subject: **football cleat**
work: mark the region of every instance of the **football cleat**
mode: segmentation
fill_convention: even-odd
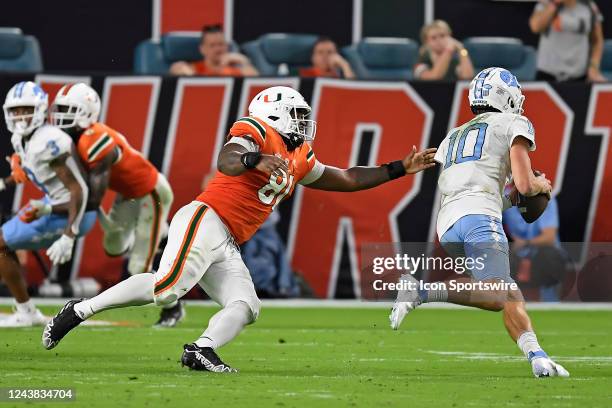
[[[186,314],[183,302],[179,300],[176,305],[170,308],[162,309],[160,315],[159,320],[155,323],[154,327],[174,327],[181,321],[185,318]]]
[[[42,344],[45,349],[49,350],[55,347],[68,332],[84,321],[76,313],[74,309],[74,305],[81,302],[83,299],[73,300],[66,303],[62,309],[51,320],[45,327],[42,337]]]
[[[400,277],[400,282],[405,282],[407,287],[403,290],[398,290],[397,297],[389,316],[390,323],[392,330],[397,330],[401,324],[406,315],[417,307],[423,302],[418,292],[418,281],[410,274],[405,274]]]
[[[0,328],[12,328],[25,327],[40,326],[45,325],[49,322],[50,318],[44,315],[36,308],[35,311],[31,313],[16,311],[12,314],[7,316],[0,319]]]
[[[531,364],[533,373],[536,378],[549,377],[553,377],[557,376],[562,377],[569,377],[570,375],[568,371],[561,365],[556,363],[551,359],[548,356],[542,349],[537,351],[528,353],[528,359]]]
[[[208,371],[218,373],[237,373],[238,371],[224,363],[223,362],[212,348],[208,347],[200,347],[193,343],[184,345],[184,351],[181,358],[182,366],[186,366],[193,370],[204,371]]]

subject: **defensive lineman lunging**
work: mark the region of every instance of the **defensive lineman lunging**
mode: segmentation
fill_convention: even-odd
[[[236,370],[221,361],[215,350],[235,338],[246,325],[255,321],[259,313],[260,304],[248,271],[241,258],[237,245],[249,239],[279,202],[292,193],[297,182],[312,188],[334,191],[355,191],[371,188],[409,173],[415,173],[435,165],[434,160],[435,149],[428,149],[418,153],[415,146],[406,158],[377,167],[355,167],[345,170],[320,164],[307,141],[313,141],[317,124],[313,120],[306,119],[311,109],[299,92],[287,87],[271,87],[259,93],[249,105],[249,116],[238,120],[231,128],[229,137],[218,158],[218,172],[201,195],[178,211],[171,222],[167,244],[156,274],[137,274],[89,300],[68,302],[44,329],[42,341],[45,348],[52,349],[72,329],[84,320],[101,311],[113,308],[153,303],[164,305],[180,298],[198,283],[212,299],[221,305],[222,309],[210,319],[208,327],[195,342],[184,346],[182,363],[192,369],[219,372],[232,372]]]
[[[516,77],[503,68],[489,68],[480,72],[470,84],[469,99],[474,118],[461,126],[451,130],[438,149],[434,159],[443,167],[438,182],[441,200],[437,223],[437,231],[440,242],[449,253],[473,259],[485,259],[484,267],[471,269],[473,280],[487,283],[514,282],[510,276],[508,242],[501,223],[502,207],[512,205],[503,195],[504,186],[511,172],[516,187],[521,194],[529,196],[551,192],[551,185],[544,175],[534,177],[528,152],[535,150],[535,133],[531,122],[522,114],[524,97]],[[503,312],[504,322],[508,332],[531,363],[533,373],[536,377],[557,376],[570,376],[566,369],[550,359],[539,345],[527,314],[521,291],[517,290],[494,290],[450,291],[446,289],[400,291],[390,316],[392,329],[398,328],[406,314],[424,302],[447,302]],[[409,273],[401,278],[417,282]],[[461,278],[456,281],[471,282],[471,278]]]

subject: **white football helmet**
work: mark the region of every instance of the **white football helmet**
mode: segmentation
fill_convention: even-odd
[[[70,128],[77,126],[85,130],[98,120],[101,106],[100,98],[96,91],[85,83],[65,84],[58,92],[51,107],[51,122],[56,126],[63,129]]]
[[[485,69],[478,73],[472,81],[470,85],[468,99],[473,112],[477,111],[481,108],[493,108],[505,113],[523,114],[523,110],[522,106],[525,98],[522,94],[521,87],[516,77],[509,71],[503,68],[495,67]]]
[[[259,118],[276,130],[283,136],[291,140],[297,139],[303,141],[310,141],[314,140],[316,132],[316,122],[313,120],[306,119],[311,112],[311,108],[299,92],[289,87],[281,86],[275,86],[266,89],[257,94],[253,99],[248,107],[249,115]]]
[[[25,135],[29,135],[37,128],[44,124],[47,115],[48,101],[48,95],[43,89],[33,82],[28,81],[18,83],[11,88],[7,94],[3,107],[7,128],[10,132]],[[33,107],[33,112],[25,114],[18,114],[12,110],[18,107]]]

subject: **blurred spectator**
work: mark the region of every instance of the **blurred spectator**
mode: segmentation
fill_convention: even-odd
[[[446,80],[453,81],[459,79],[464,80],[471,79],[474,75],[474,69],[467,50],[463,47],[462,43],[452,37],[452,32],[450,26],[444,20],[436,20],[431,23],[424,26],[421,30],[421,40],[422,46],[420,50],[418,59],[414,69],[414,78],[424,80]]]
[[[313,47],[311,59],[312,67],[299,69],[299,75],[302,77],[324,77],[354,79],[355,75],[350,65],[338,52],[335,42],[328,37],[323,36],[317,39]]]
[[[194,62],[178,61],[172,64],[169,71],[173,75],[183,75],[190,76],[194,75],[219,76],[257,76],[258,72],[247,57],[242,54],[235,52],[229,52],[229,46],[225,38],[221,25],[203,26],[201,41],[199,49],[204,60]]]
[[[565,265],[566,256],[561,248],[558,233],[559,219],[557,202],[555,198],[551,198],[546,209],[538,219],[532,223],[527,223],[522,217],[517,206],[511,207],[503,212],[503,224],[512,241],[511,248],[511,261],[512,269],[518,283],[532,285],[539,288],[539,296],[542,301],[558,301],[561,282],[566,272]]]
[[[594,1],[588,0],[539,0],[529,21],[530,28],[535,33],[540,35],[538,50],[537,66],[538,70],[536,79],[542,80],[575,81],[587,80],[595,82],[607,81],[600,71],[604,39],[602,27],[603,17]]]

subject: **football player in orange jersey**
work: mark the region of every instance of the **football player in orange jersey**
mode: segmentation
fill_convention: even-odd
[[[250,275],[240,256],[238,244],[248,240],[279,202],[292,193],[297,183],[318,189],[334,191],[356,191],[371,188],[396,178],[432,167],[435,148],[416,153],[416,147],[403,159],[376,167],[355,167],[345,170],[320,164],[308,142],[314,139],[317,123],[306,118],[311,109],[299,92],[287,87],[271,87],[258,94],[249,105],[249,116],[238,120],[232,127],[227,140],[218,157],[218,172],[202,194],[177,212],[171,222],[167,244],[157,273],[135,275],[91,299],[82,301],[70,300],[45,328],[42,338],[43,346],[48,349],[54,348],[71,329],[98,312],[112,308],[154,303],[161,305],[176,301],[198,283],[223,308],[210,319],[208,327],[196,341],[183,347],[182,363],[192,369],[216,372],[236,372],[221,360],[215,350],[234,339],[244,327],[257,319],[260,306]]]
[[[90,208],[98,208],[100,223],[104,232],[103,246],[109,256],[119,256],[129,253],[128,271],[132,274],[150,272],[154,256],[157,250],[173,199],[173,193],[167,180],[155,167],[136,150],[130,146],[125,137],[105,124],[97,122],[100,110],[100,98],[94,89],[83,83],[64,85],[58,92],[51,108],[51,119],[54,124],[68,133],[74,138],[81,161],[89,173],[90,196],[89,203]],[[173,326],[184,317],[184,307],[178,302],[166,304],[156,325],[163,326]],[[109,213],[105,213],[100,204],[107,189],[115,191],[117,196]]]

